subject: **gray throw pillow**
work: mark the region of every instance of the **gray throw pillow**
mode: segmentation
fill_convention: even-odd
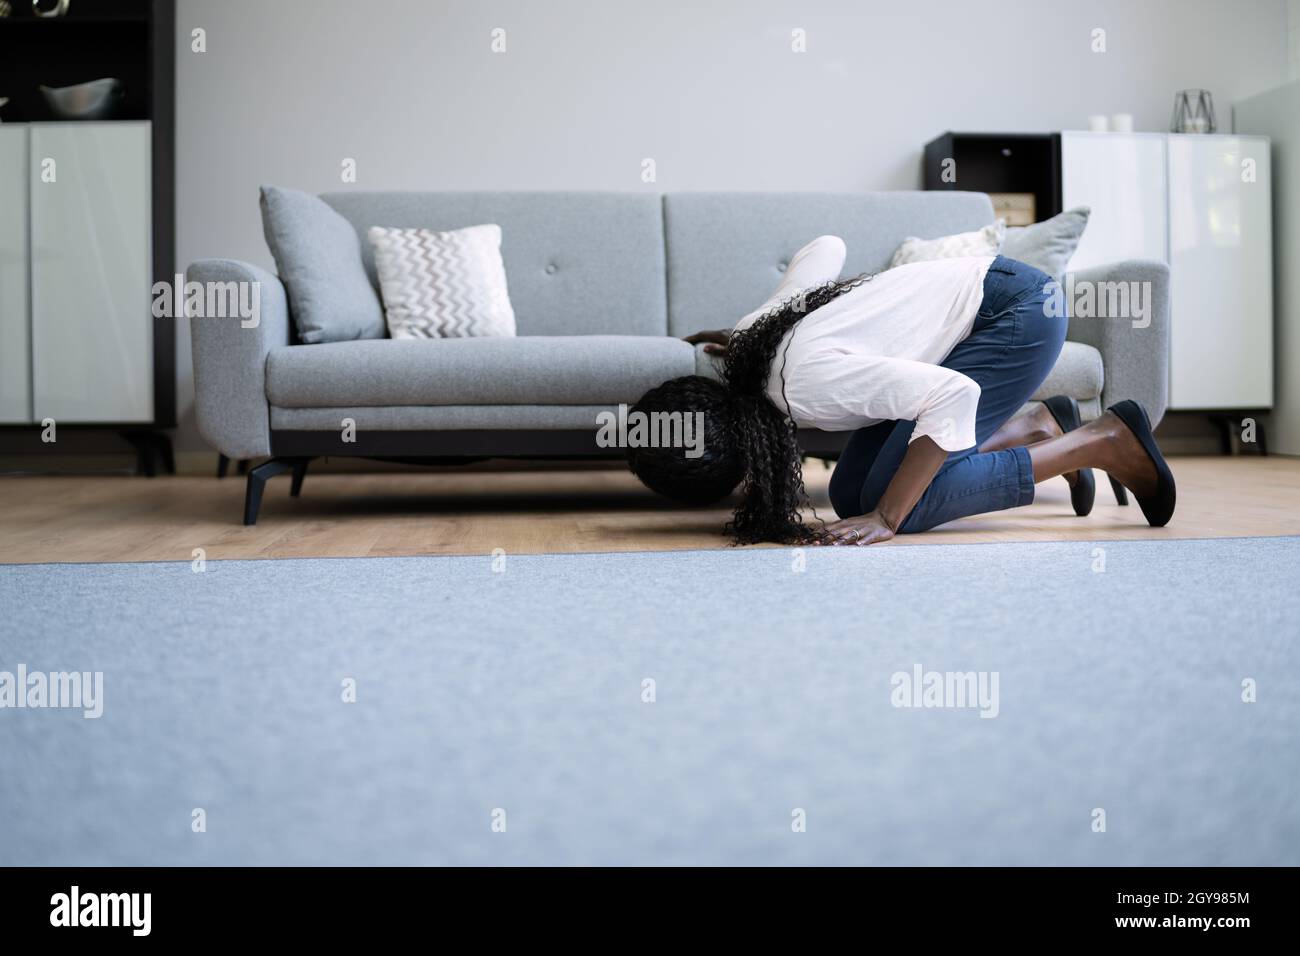
[[[260,197],[264,234],[288,296],[289,304],[301,343],[308,344],[386,337],[386,325],[381,301],[365,272],[358,235],[349,221],[316,196],[299,191],[263,185]]]
[[[1032,266],[1059,280],[1063,277],[1085,229],[1090,213],[1090,207],[1082,206],[1061,213],[1047,220],[1027,226],[1008,228],[1000,254]]]

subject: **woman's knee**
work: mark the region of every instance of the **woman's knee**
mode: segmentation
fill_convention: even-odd
[[[838,463],[831,476],[828,490],[831,506],[840,518],[854,517],[862,513],[859,506],[862,481],[860,476],[851,473],[851,469],[840,467]]]

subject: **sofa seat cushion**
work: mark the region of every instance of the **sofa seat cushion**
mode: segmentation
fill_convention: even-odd
[[[603,405],[636,402],[648,390],[670,378],[695,374],[695,349],[681,340],[664,336],[597,336],[376,340],[278,347],[268,353],[266,365],[267,396],[271,405],[286,408],[335,408],[357,406],[521,405]]]
[[[1100,398],[1104,382],[1104,371],[1101,353],[1095,347],[1082,343],[1067,341],[1047,378],[1033,396],[1036,401],[1056,395],[1068,396],[1082,403]]]
[[[342,419],[351,418],[355,424],[356,432],[478,430],[503,431],[526,430],[548,431],[561,430],[594,430],[600,427],[602,413],[618,414],[616,405],[475,405],[393,406],[285,408],[274,406],[270,409],[271,427],[276,430],[340,432]]]

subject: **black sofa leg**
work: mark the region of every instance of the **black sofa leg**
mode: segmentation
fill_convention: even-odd
[[[219,453],[217,468],[217,478],[222,479],[226,478],[231,460],[226,456]],[[236,463],[237,474],[241,476],[247,475],[249,464],[248,459],[239,459]]]
[[[290,495],[295,498],[299,497],[307,469],[311,459],[303,458],[294,463]]]
[[[244,518],[244,526],[255,525],[262,500],[264,488],[268,479],[295,469],[300,459],[290,458],[273,458],[249,470],[247,478]]]

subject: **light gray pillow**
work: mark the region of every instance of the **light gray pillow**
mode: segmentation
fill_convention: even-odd
[[[498,224],[483,224],[450,231],[373,227],[366,233],[373,248],[389,333],[392,338],[512,337],[516,335],[516,319],[508,296],[507,280],[500,249],[502,234]]]
[[[318,197],[304,192],[263,185],[260,197],[264,234],[287,294],[300,342],[307,344],[385,337],[386,329],[382,304],[364,269],[359,239],[352,224]]]
[[[998,254],[1003,244],[1006,228],[1004,220],[998,219],[993,223],[978,230],[928,240],[912,237],[905,238],[895,252],[889,268],[915,262],[960,257],[992,256]]]
[[[1061,213],[1049,219],[1029,226],[1007,228],[1001,254],[1037,268],[1059,280],[1063,277],[1085,229],[1090,213],[1090,207],[1082,206]]]

